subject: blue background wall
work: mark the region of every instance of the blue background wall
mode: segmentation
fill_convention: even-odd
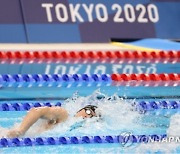
[[[25,28],[21,7],[20,1],[18,0],[0,0],[0,42],[4,43],[5,42],[22,43],[27,42]]]
[[[109,42],[110,38],[146,38],[153,37],[171,39],[180,39],[180,0],[135,0],[137,1],[129,0],[88,0],[60,0],[9,0],[0,0],[0,42],[14,42],[45,43],[80,42]],[[58,20],[57,16],[65,17],[62,8],[59,11],[57,8],[59,4],[64,6],[68,16],[67,21],[63,22]],[[52,17],[52,21],[48,21],[47,14],[47,9],[41,5],[45,5],[50,4],[49,12]],[[85,6],[88,8],[92,7],[92,12],[90,16],[92,15],[92,19],[88,16],[84,8]],[[114,20],[115,15],[119,16],[123,22],[118,22]],[[131,19],[133,15],[135,20],[129,21],[127,15]],[[75,21],[73,19],[74,12],[76,12]],[[121,8],[121,14],[117,13]],[[142,14],[143,20],[139,20]],[[153,20],[150,18],[157,18],[158,20]],[[107,20],[102,21],[106,16]],[[156,15],[153,11],[157,11]],[[98,11],[100,16],[98,18]],[[116,8],[112,8],[116,6]]]

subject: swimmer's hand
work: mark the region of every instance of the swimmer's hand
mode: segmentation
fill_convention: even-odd
[[[7,135],[8,138],[15,138],[23,135],[24,134],[20,131],[15,129],[14,130],[10,130]]]

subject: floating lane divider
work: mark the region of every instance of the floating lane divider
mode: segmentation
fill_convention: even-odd
[[[130,134],[128,137],[128,138],[123,135],[113,136],[110,135],[106,136],[84,136],[80,137],[76,136],[68,137],[47,137],[29,138],[15,138],[11,139],[7,138],[1,138],[0,141],[0,148],[7,147],[13,147],[32,146],[39,146],[52,145],[79,144],[95,144],[110,143],[110,144],[114,143],[118,143],[124,145],[127,143],[142,143],[157,142],[165,140],[167,136],[166,134],[160,135],[155,134],[151,135],[134,135]]]
[[[171,73],[173,74],[112,74],[111,76],[112,82],[113,80],[112,85],[119,86],[147,86],[145,87],[152,86],[179,86],[180,84],[180,74],[176,74]]]
[[[0,51],[0,63],[10,62],[11,63],[21,63],[25,62],[30,63],[36,62],[40,63],[45,62],[47,63],[52,62],[81,62],[85,63],[88,62],[93,63],[97,62],[104,63],[104,62],[111,63],[121,63],[125,61],[130,63],[135,62],[144,62],[148,63],[153,62],[157,63],[162,62],[164,63],[169,62],[175,63],[180,61],[180,51],[151,51]]]
[[[69,88],[73,86],[75,87],[84,86],[97,86],[95,87],[102,86],[179,86],[180,84],[180,74],[114,74],[108,75],[110,74],[104,74],[100,75],[96,74],[89,75],[85,74],[80,75],[78,74],[69,75],[67,74],[59,75],[61,74],[52,74],[54,75],[46,74],[33,74],[35,75],[26,74],[22,75],[18,74],[12,75],[6,74],[4,75],[0,75],[0,87],[65,87]]]
[[[31,109],[32,108],[37,107],[41,107],[48,106],[46,107],[57,106],[61,106],[62,103],[60,102],[55,103],[45,102],[46,103],[36,102],[32,103],[26,102],[28,103],[4,103],[0,104],[0,111],[27,111]]]
[[[165,100],[157,101],[151,100],[153,101],[142,101],[144,100],[138,102],[134,102],[133,107],[134,105],[136,109],[139,113],[146,114],[163,115],[168,115],[178,113],[180,112],[180,100],[171,100],[167,101]]]
[[[174,114],[178,112],[180,112],[180,100],[174,101],[175,100],[168,101],[164,100],[158,101],[145,101],[141,100],[143,101],[135,102],[131,105],[135,107],[133,108],[140,113],[143,114],[148,114],[163,115]],[[27,111],[34,107],[38,107],[49,106],[47,107],[56,106],[60,106],[63,104],[60,102],[53,103],[47,102],[43,102],[45,103],[37,102],[31,103],[25,102],[27,103],[4,103],[0,104],[0,111]]]

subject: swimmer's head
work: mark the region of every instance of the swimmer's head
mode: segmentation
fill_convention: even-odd
[[[97,106],[89,105],[88,105],[78,111],[75,116],[76,117],[78,117],[89,118],[101,116],[96,113]]]

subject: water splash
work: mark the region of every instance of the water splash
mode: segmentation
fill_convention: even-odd
[[[162,142],[152,143],[144,144],[140,144],[136,149],[136,153],[148,153],[146,152],[153,153],[158,153],[156,152],[168,154],[171,153],[179,153],[180,151],[180,141],[176,140],[173,141],[169,142],[170,141],[166,142],[167,141]],[[167,136],[170,137],[179,138],[180,140],[180,133],[179,135],[180,129],[180,114],[176,114],[172,116],[170,120],[170,125],[168,129],[167,130]]]
[[[125,100],[121,98],[117,95],[108,96],[104,94],[97,90],[92,94],[86,97],[79,96],[77,92],[70,98],[64,101],[62,107],[68,111],[69,115],[69,119],[65,122],[58,125],[53,129],[40,134],[40,136],[69,136],[76,135],[74,136],[93,135],[119,135],[124,132],[130,132],[134,134],[154,134],[159,133],[163,134],[167,128],[156,127],[156,124],[153,123],[160,118],[156,116],[151,116],[150,119],[154,118],[154,120],[147,123],[147,116],[145,121],[144,119],[144,115],[140,114],[136,111],[135,111],[133,106],[134,100]],[[101,114],[102,118],[92,118],[84,120],[81,118],[75,118],[74,116],[76,113],[78,111],[86,105],[95,105],[99,108],[95,111]],[[40,120],[39,123],[35,124],[26,134],[26,136],[37,136],[37,133],[35,133],[37,130],[40,131],[39,126],[41,127],[43,125],[43,121]],[[72,129],[72,126],[79,124],[80,123],[82,124],[76,128]]]

